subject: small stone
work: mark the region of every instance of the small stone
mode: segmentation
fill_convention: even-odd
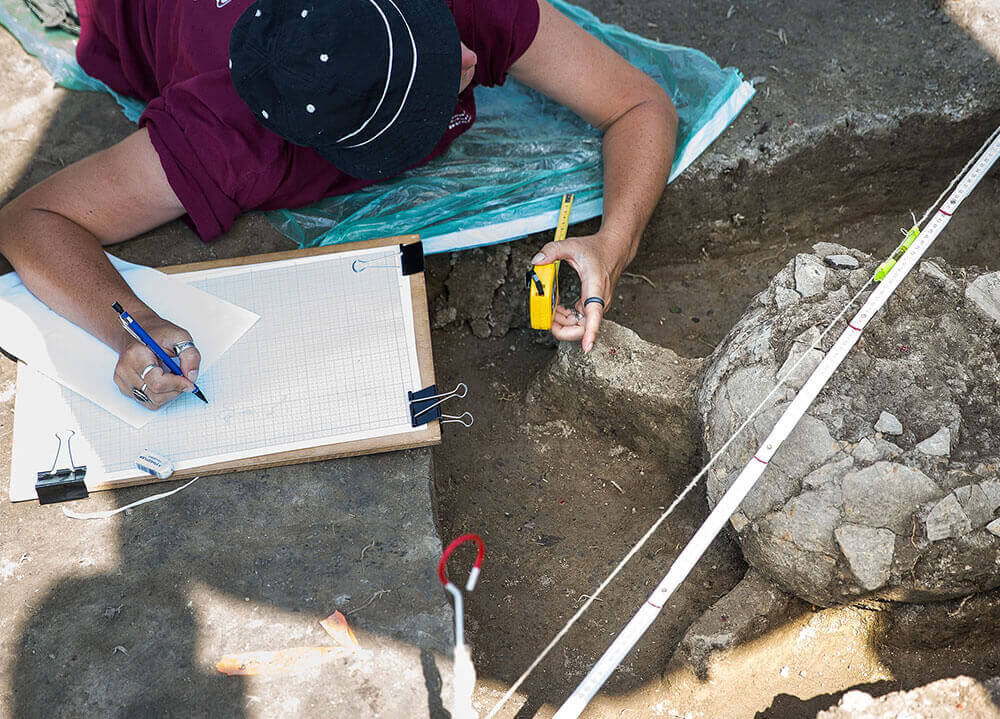
[[[849,470],[853,467],[854,461],[854,457],[848,456],[840,460],[823,465],[807,475],[803,480],[803,488],[812,490],[820,488],[832,481],[840,479]]]
[[[889,435],[901,435],[903,432],[903,427],[900,421],[892,414],[886,411],[882,411],[874,427],[877,432]]]
[[[949,427],[942,427],[940,430],[930,437],[917,444],[916,449],[925,454],[932,456],[949,456],[951,449],[951,433]]]
[[[840,244],[831,242],[819,242],[812,245],[812,253],[818,256],[824,256],[834,254],[847,254],[857,251]]]
[[[976,280],[969,284],[965,291],[965,297],[978,306],[982,311],[996,322],[1000,322],[1000,272],[994,272],[979,276]]]
[[[768,531],[777,536],[788,537],[802,551],[826,553],[832,554],[835,550],[833,543],[834,528],[840,518],[837,493],[815,491],[803,493],[790,499],[781,512],[770,515],[762,522],[762,526],[766,525]]]
[[[994,480],[991,480],[980,483],[980,487],[983,491],[987,499],[987,503],[991,516],[1000,506],[1000,482]]]
[[[739,511],[738,511],[733,514],[730,521],[733,527],[736,532],[739,533],[749,524],[749,520],[746,515]]]
[[[786,666],[784,666],[780,669],[779,674],[782,678],[787,678],[789,675],[789,668],[786,664]]]
[[[926,520],[927,538],[931,541],[937,541],[948,538],[961,536],[970,533],[972,529],[971,523],[954,494],[948,494],[945,498],[938,502],[929,514]]]
[[[940,489],[928,476],[917,470],[898,463],[881,461],[860,470],[848,473],[842,480],[844,514],[848,521],[870,527],[881,527],[893,530],[898,534],[908,536],[912,528],[912,509],[941,495]]]
[[[852,453],[853,457],[859,461],[870,463],[876,461],[880,458],[876,450],[874,438],[866,437],[858,442]]]
[[[436,311],[434,317],[434,328],[438,329],[446,327],[457,319],[457,309],[452,306],[446,306]]]
[[[795,290],[804,297],[809,297],[821,293],[824,288],[824,284],[828,271],[819,259],[813,255],[799,254],[795,260]]]
[[[838,706],[841,710],[852,712],[858,712],[868,709],[876,700],[868,693],[858,690],[853,690],[844,694]]]
[[[875,437],[866,437],[858,442],[852,453],[853,457],[860,462],[866,462],[870,463],[880,460],[892,459],[902,454],[903,450],[898,446],[881,438]]]
[[[1000,537],[1000,517],[986,525],[986,529],[991,533],[996,536]]]
[[[862,268],[850,272],[848,276],[848,283],[853,290],[858,290],[867,283],[872,273]]]
[[[857,269],[860,265],[857,259],[849,255],[839,254],[827,255],[824,259],[825,264],[834,269],[841,270],[850,270]]]
[[[941,282],[947,289],[953,289],[958,285],[942,270],[940,266],[932,261],[923,261],[919,266],[919,272]]]
[[[813,326],[804,332],[794,341],[787,357],[778,373],[778,377],[785,377],[806,353],[806,357],[790,375],[785,379],[785,383],[794,389],[800,388],[825,356],[823,352],[817,348],[812,348],[812,345],[822,332],[818,327]]]
[[[845,524],[835,530],[835,538],[850,566],[852,572],[857,578],[865,590],[872,591],[884,585],[889,577],[895,545],[895,534],[889,530],[850,524]]]
[[[993,518],[993,509],[987,496],[979,485],[972,484],[955,488],[954,493],[960,505],[972,524],[972,528],[978,528],[983,526]]]
[[[775,303],[778,309],[782,310],[786,309],[797,302],[801,299],[801,295],[795,290],[779,286],[775,290]]]

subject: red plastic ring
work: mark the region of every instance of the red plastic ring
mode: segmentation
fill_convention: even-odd
[[[485,551],[485,546],[483,540],[476,534],[468,533],[455,538],[445,549],[438,564],[438,575],[440,580],[443,585],[447,585],[450,581],[447,576],[446,569],[446,565],[449,558],[453,551],[460,545],[469,541],[474,541],[478,544],[477,556],[473,566],[476,568],[481,568],[482,563]]]

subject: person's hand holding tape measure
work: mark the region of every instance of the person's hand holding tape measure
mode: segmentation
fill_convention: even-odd
[[[556,306],[552,319],[551,331],[554,337],[561,341],[581,341],[583,352],[589,352],[592,348],[605,312],[610,305],[614,290],[623,270],[631,259],[632,249],[629,243],[620,241],[606,232],[602,231],[590,236],[568,238],[559,242],[552,241],[546,244],[532,260],[533,265],[549,263],[559,260],[569,263],[581,278],[581,296],[571,309],[560,304]]]

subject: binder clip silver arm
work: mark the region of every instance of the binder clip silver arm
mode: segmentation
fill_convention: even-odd
[[[57,449],[51,468],[47,471],[37,471],[35,486],[37,496],[40,504],[46,504],[84,498],[89,495],[84,479],[87,469],[85,465],[77,466],[72,455],[71,440],[75,433],[74,429],[55,433],[58,442]],[[70,467],[57,469],[63,446],[63,434],[67,434],[65,441]]]
[[[399,256],[401,253],[397,252],[390,255],[384,255],[379,257],[368,259],[356,259],[352,264],[352,270],[356,273],[362,272],[367,269],[394,269],[398,266],[394,264],[373,264],[378,262]]]
[[[453,391],[412,398],[411,402],[418,401],[422,404],[431,400],[431,403],[412,412],[413,422],[418,423],[420,416],[430,412],[452,398],[464,398],[468,392],[467,385],[463,382],[459,382]],[[474,416],[467,411],[459,415],[447,415],[439,412],[439,420],[441,424],[452,422],[459,423],[466,427],[471,427],[474,422]]]

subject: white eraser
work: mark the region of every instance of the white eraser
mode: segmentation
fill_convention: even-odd
[[[150,474],[160,479],[167,479],[172,475],[174,470],[171,462],[166,458],[148,449],[142,452],[137,458],[135,463],[137,468]]]

